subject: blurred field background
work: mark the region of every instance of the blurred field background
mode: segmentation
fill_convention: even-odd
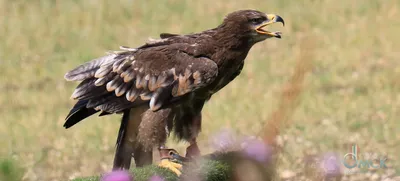
[[[147,1],[131,0],[110,1],[104,0],[67,1],[55,0],[0,0],[0,173],[0,180],[65,180],[71,178],[100,174],[111,169],[115,143],[121,115],[101,117],[94,116],[67,130],[62,127],[65,117],[74,101],[69,98],[77,83],[64,81],[63,76],[65,72],[88,60],[104,55],[107,50],[118,49],[119,45],[139,46],[150,37],[157,38],[159,33],[165,32],[186,34],[216,27],[225,15],[235,10],[249,8],[281,15],[286,21],[286,27],[274,26],[269,29],[283,31],[283,39],[270,39],[254,46],[247,58],[244,70],[238,78],[212,98],[203,111],[203,130],[198,141],[204,153],[211,152],[210,139],[222,129],[230,129],[238,134],[251,135],[259,134],[264,123],[277,108],[281,92],[294,70],[294,66],[304,51],[311,55],[305,57],[313,63],[310,73],[306,75],[301,96],[288,124],[278,137],[284,151],[280,158],[278,173],[297,174],[304,166],[303,158],[309,155],[336,152],[342,155],[351,151],[351,144],[357,144],[361,153],[371,152],[388,156],[387,169],[382,173],[354,174],[351,178],[363,180],[374,176],[379,181],[389,168],[392,175],[399,175],[400,123],[400,0],[378,0],[301,0],[277,0],[215,1],[211,0],[193,1],[170,0],[166,1],[151,0]],[[172,138],[168,145],[183,153],[186,144],[173,142]],[[347,175],[342,179],[349,179]]]

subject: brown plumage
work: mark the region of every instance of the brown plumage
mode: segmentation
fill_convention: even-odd
[[[269,15],[253,10],[241,10],[229,14],[224,20],[221,25],[216,28],[193,34],[181,35],[164,33],[160,35],[161,39],[150,41],[138,48],[131,48],[121,47],[121,51],[112,52],[108,55],[91,61],[75,68],[65,75],[65,79],[72,81],[83,81],[77,86],[71,98],[79,100],[67,116],[64,127],[68,128],[85,118],[100,111],[102,115],[117,113],[124,113],[117,142],[117,149],[113,168],[129,168],[132,152],[138,166],[151,163],[151,149],[156,146],[163,147],[167,136],[170,131],[175,131],[178,138],[189,141],[192,148],[197,148],[195,140],[201,128],[201,111],[205,102],[210,99],[213,94],[225,86],[239,74],[243,67],[245,58],[251,47],[256,43],[272,37],[280,38],[280,32],[268,32],[262,28],[272,23],[279,22],[283,23],[283,19],[276,15]]]

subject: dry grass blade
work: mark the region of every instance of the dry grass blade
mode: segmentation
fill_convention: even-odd
[[[287,84],[283,88],[282,93],[280,97],[279,105],[276,110],[272,113],[270,117],[266,122],[264,129],[262,131],[263,135],[262,136],[265,142],[270,145],[275,145],[276,138],[280,133],[286,127],[290,124],[290,118],[298,103],[301,94],[303,90],[304,82],[305,77],[312,67],[312,61],[314,60],[315,46],[315,41],[312,37],[306,36],[299,41],[300,45],[300,50],[295,57],[297,61],[295,66],[294,71]]]

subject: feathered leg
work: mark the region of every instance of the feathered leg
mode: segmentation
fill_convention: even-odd
[[[151,152],[145,152],[142,147],[139,143],[137,139],[139,124],[141,123],[142,117],[141,115],[148,109],[146,106],[124,111],[124,113],[118,135],[116,147],[116,151],[114,159],[113,170],[126,169],[130,168],[132,156],[134,157],[137,166],[141,166],[152,163],[152,156]]]
[[[157,146],[159,151],[161,160],[158,166],[164,167],[169,169],[178,175],[180,175],[182,166],[181,164],[174,162],[174,159],[178,159],[182,158],[178,154],[174,149],[167,149],[165,146],[166,141],[170,131],[172,128],[174,114],[171,108],[166,108],[155,112],[148,110],[143,113],[142,120],[139,127],[138,141],[143,145],[143,150],[150,151]]]
[[[201,129],[201,119],[202,117],[200,112],[197,116],[194,116],[192,121],[191,128],[190,137],[188,141],[190,145],[187,147],[185,156],[188,158],[194,158],[200,156],[200,150],[197,144],[197,143],[196,139]]]
[[[201,124],[202,118],[201,113],[205,100],[193,100],[190,105],[184,106],[177,109],[177,115],[175,121],[174,130],[178,138],[179,139],[183,139],[189,142],[189,145],[186,150],[186,158],[192,158],[196,157],[200,155],[200,150],[197,144],[197,140],[196,139],[198,135],[201,131]]]
[[[134,152],[133,156],[134,158],[136,167],[141,167],[152,164],[153,158],[153,154],[152,150],[147,150],[143,149],[143,146],[139,145],[138,147],[134,148]]]

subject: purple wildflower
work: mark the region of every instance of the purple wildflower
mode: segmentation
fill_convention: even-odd
[[[268,162],[271,157],[272,153],[272,149],[271,147],[260,140],[253,138],[248,138],[250,139],[246,139],[242,144],[243,152],[248,156],[260,162],[266,163],[267,162]]]
[[[102,176],[101,181],[133,181],[133,179],[131,175],[126,171],[114,171],[112,172],[111,172],[107,174],[103,175],[103,178]]]
[[[153,175],[149,180],[150,181],[163,181],[165,180],[161,177],[157,175]]]
[[[224,150],[228,149],[236,143],[237,141],[236,135],[230,130],[228,129],[224,129],[222,130],[211,138],[210,143],[215,150]]]
[[[335,177],[340,175],[341,173],[340,165],[340,161],[336,153],[328,152],[329,153],[325,153],[322,158],[321,165],[320,165],[325,176],[326,177]]]

